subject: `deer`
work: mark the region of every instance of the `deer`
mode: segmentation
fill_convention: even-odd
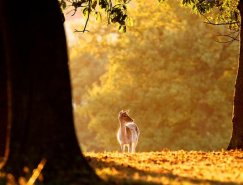
[[[129,111],[123,111],[123,110],[119,112],[118,117],[119,122],[120,126],[117,133],[117,139],[119,143],[121,148],[121,152],[125,152],[126,149],[125,149],[127,146],[129,154],[130,153],[135,153],[135,150],[137,145],[140,132],[138,127],[131,117],[129,117],[128,112]]]

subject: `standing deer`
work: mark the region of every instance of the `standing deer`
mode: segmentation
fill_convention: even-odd
[[[119,143],[121,147],[121,151],[124,152],[125,152],[125,147],[127,146],[129,154],[130,153],[134,153],[137,145],[140,132],[138,126],[134,123],[133,119],[129,117],[127,111],[123,111],[123,110],[119,112],[118,117],[118,118],[120,125],[119,129],[117,133],[117,138]]]

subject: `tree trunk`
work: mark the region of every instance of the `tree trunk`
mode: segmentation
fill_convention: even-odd
[[[234,104],[233,120],[233,131],[232,135],[228,148],[227,147],[228,150],[233,149],[243,149],[243,31],[242,27],[243,19],[243,2],[241,1],[239,1],[238,9],[239,9],[241,17],[241,21],[240,38],[240,52],[239,61],[238,72],[235,87]]]
[[[4,43],[5,41],[5,34],[3,30],[4,29],[0,29],[0,116],[0,144],[0,155],[1,163],[6,160],[7,156],[7,151],[8,153],[7,147],[9,135],[9,129],[8,125],[10,125],[10,107],[11,101],[9,96],[10,92],[9,75],[9,74],[6,70],[7,66],[7,62],[6,62],[4,53],[5,53]],[[4,27],[3,26],[2,16],[0,14],[0,28]],[[1,13],[1,8],[0,11]]]
[[[0,75],[6,78],[1,79],[1,95],[9,96],[12,105],[10,110],[6,109],[8,101],[4,101],[4,107],[1,99],[1,127],[7,128],[5,115],[12,115],[10,142],[10,152],[8,160],[4,168],[5,172],[12,173],[17,178],[24,175],[23,168],[28,167],[32,171],[42,159],[46,159],[46,164],[43,170],[44,184],[97,184],[99,179],[86,161],[80,150],[75,134],[72,111],[71,90],[68,67],[68,61],[65,35],[63,25],[63,16],[56,0],[49,0],[35,1],[31,0],[21,1],[14,1],[4,0],[0,1],[1,13],[1,40],[0,47],[4,47],[4,63],[0,63],[10,75],[8,76],[2,72]],[[7,83],[10,80],[11,88],[11,93],[9,94]],[[0,146],[1,150],[6,146]],[[1,138],[7,135],[0,135]],[[2,115],[4,119],[2,122]]]

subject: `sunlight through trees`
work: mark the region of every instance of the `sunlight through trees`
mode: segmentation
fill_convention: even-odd
[[[76,104],[75,115],[79,138],[84,149],[98,151],[119,149],[115,136],[118,126],[117,113],[122,109],[129,109],[132,116],[141,128],[141,140],[138,146],[139,151],[159,150],[163,148],[178,149],[198,149],[213,150],[227,147],[231,132],[231,122],[233,94],[233,90],[237,67],[238,43],[224,44],[216,43],[217,35],[227,33],[227,28],[208,26],[197,16],[192,14],[186,9],[179,6],[177,1],[171,1],[161,4],[154,2],[141,1],[133,4],[133,10],[129,13],[133,20],[133,25],[126,34],[121,34],[114,31],[115,39],[112,43],[107,41],[112,35],[103,30],[111,29],[100,25],[94,28],[93,34],[86,34],[94,36],[94,38],[76,47],[81,48],[74,58],[73,54],[77,49],[71,48],[70,52],[72,57],[70,65],[73,73],[74,100]],[[79,78],[78,74],[88,74],[83,78]],[[80,91],[80,87],[87,87],[86,91]],[[100,58],[89,57],[91,54]],[[88,67],[94,65],[98,67]]]

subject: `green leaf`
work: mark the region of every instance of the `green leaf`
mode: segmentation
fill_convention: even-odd
[[[119,32],[124,33],[126,33],[126,26],[124,25],[120,25],[119,28]]]
[[[99,12],[95,12],[95,17],[97,21],[101,21],[102,19],[101,13]]]
[[[66,7],[66,2],[64,0],[60,0],[62,1],[59,1],[59,3],[62,9],[65,9]]]
[[[108,9],[109,8],[109,4],[108,4],[107,0],[99,0],[99,4],[102,9]]]
[[[127,16],[125,23],[126,21],[126,25],[132,27],[134,24],[134,22],[132,18],[128,17]]]
[[[88,9],[87,7],[83,9],[83,15],[86,17],[88,17],[89,11],[89,7]]]
[[[91,7],[93,8],[91,9],[95,9],[97,4],[97,0],[94,0],[92,3]]]

